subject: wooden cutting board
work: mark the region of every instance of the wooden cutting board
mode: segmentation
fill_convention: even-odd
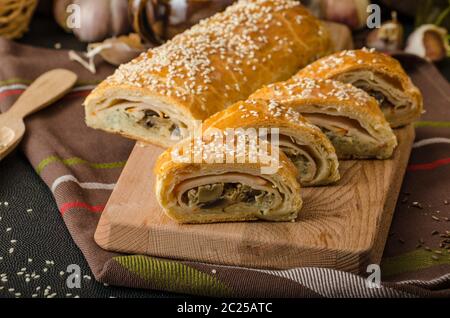
[[[414,139],[414,128],[410,126],[396,131],[400,143],[392,159],[384,161],[341,161],[342,180],[335,185],[326,187],[303,189],[304,207],[295,223],[276,223],[262,222],[197,225],[179,225],[166,216],[155,200],[153,166],[162,149],[153,146],[137,144],[102,215],[95,236],[96,242],[105,249],[119,252],[148,255],[166,258],[259,268],[277,268],[281,269],[305,266],[327,267],[354,272],[365,271],[365,265],[380,262],[396,203]]]

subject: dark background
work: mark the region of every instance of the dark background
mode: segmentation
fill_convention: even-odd
[[[0,163],[0,276],[3,272],[8,274],[8,282],[0,282],[0,298],[11,297],[17,297],[15,293],[21,293],[20,297],[29,297],[36,292],[37,287],[41,287],[38,298],[43,296],[43,291],[47,286],[51,287],[49,294],[56,293],[56,297],[73,297],[77,295],[81,297],[152,297],[164,297],[176,295],[155,291],[148,291],[106,286],[95,281],[83,256],[71,238],[62,219],[49,189],[38,176],[24,156],[20,151],[16,151]],[[85,44],[79,42],[72,36],[65,33],[46,14],[38,13],[30,26],[30,30],[20,42],[42,47],[54,47],[55,43],[61,43],[62,48],[84,50]],[[84,278],[81,289],[69,290],[66,286],[64,277],[59,272],[65,272],[68,264],[77,264],[82,268],[82,275],[89,275],[92,279]],[[34,271],[42,277],[37,280],[25,281],[25,277],[17,274],[24,266],[28,274]],[[442,73],[450,80],[450,59],[437,64]],[[405,25],[409,33],[412,29],[413,19],[401,16],[401,20]],[[361,43],[365,33],[355,34],[356,43]],[[12,245],[11,240],[16,240],[14,253],[9,255],[9,249]],[[53,261],[55,265],[46,265],[46,261]],[[389,15],[390,10],[384,9],[384,14]],[[8,202],[8,207],[2,202]],[[46,266],[47,272],[42,271]],[[11,231],[5,232],[8,227]],[[28,258],[33,260],[30,264]],[[32,209],[31,213],[26,211]]]

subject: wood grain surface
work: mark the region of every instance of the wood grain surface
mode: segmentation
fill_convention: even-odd
[[[400,143],[392,160],[342,161],[341,168],[342,180],[335,185],[326,187],[303,189],[304,207],[295,223],[271,223],[267,222],[229,223],[201,225],[179,225],[164,214],[155,199],[153,165],[162,149],[149,145],[137,144],[102,215],[95,236],[96,242],[105,249],[113,251],[219,264],[263,268],[281,269],[305,266],[329,267],[359,273],[368,264],[380,262],[384,247],[414,138],[414,128],[410,126],[396,131]]]

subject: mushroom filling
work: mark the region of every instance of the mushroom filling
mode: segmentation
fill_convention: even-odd
[[[305,181],[310,181],[314,178],[316,174],[317,166],[315,162],[303,152],[295,148],[286,147],[280,146],[280,148],[292,162],[298,170],[300,174],[300,178]]]
[[[196,187],[185,192],[182,197],[183,202],[190,207],[197,207],[203,209],[224,209],[239,204],[251,205],[256,207],[261,210],[267,210],[271,208],[275,202],[275,194],[264,191],[251,188],[250,186],[238,183],[215,183]]]
[[[403,104],[399,104],[397,105],[390,100],[389,99],[384,93],[376,90],[367,90],[366,88],[366,92],[371,96],[376,99],[380,106],[380,107],[385,114],[392,114],[404,111],[408,109],[408,105]],[[363,87],[360,88],[364,89]]]
[[[357,120],[345,117],[325,114],[321,113],[304,113],[304,116],[314,124],[318,126],[330,140],[336,149],[338,156],[346,157],[350,154],[360,153],[364,154],[370,152],[379,145],[379,141],[372,136]]]
[[[157,130],[166,136],[181,137],[181,131],[180,127],[176,124],[172,122],[168,116],[161,112],[157,112],[149,109],[144,109],[133,107],[129,107],[124,110],[128,117],[132,118],[137,124],[149,130],[153,129]]]

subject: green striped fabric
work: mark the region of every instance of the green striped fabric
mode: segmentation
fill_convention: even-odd
[[[162,260],[150,257],[137,255],[131,256],[123,256],[113,258],[116,262],[129,271],[135,274],[154,285],[156,289],[166,290],[179,293],[198,295],[207,295],[219,297],[226,297],[232,296],[232,290],[212,274],[208,274],[186,265],[175,261]]]
[[[67,159],[63,159],[57,156],[49,156],[41,161],[36,168],[36,172],[40,175],[45,168],[54,163],[61,163],[68,167],[76,165],[87,165],[94,169],[109,169],[122,168],[126,165],[126,161],[113,162],[109,163],[93,163],[78,157],[69,158]]]

